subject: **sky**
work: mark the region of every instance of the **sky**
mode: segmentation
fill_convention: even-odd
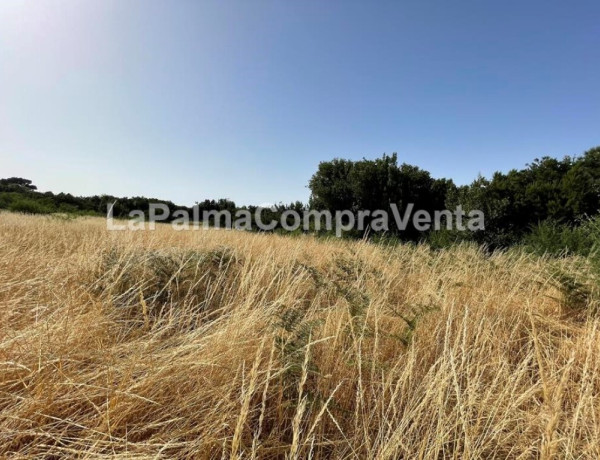
[[[537,157],[577,155],[600,143],[600,1],[464,1],[202,0],[0,0],[0,177],[29,177],[40,190],[85,195],[144,196],[167,199],[186,206],[207,198],[228,198],[245,205],[309,200],[307,184],[320,162],[335,158],[370,159],[397,152],[399,160],[429,170],[434,177],[449,177],[459,184],[469,183],[478,176],[523,167]]]

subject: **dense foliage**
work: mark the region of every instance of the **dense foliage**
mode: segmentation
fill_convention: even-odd
[[[537,159],[522,170],[513,169],[507,173],[496,172],[490,180],[479,176],[472,184],[458,187],[449,179],[433,179],[428,172],[406,164],[398,165],[396,154],[378,159],[354,161],[338,159],[321,163],[310,181],[312,207],[331,210],[342,209],[389,209],[390,203],[396,203],[402,211],[410,203],[415,203],[415,208],[430,211],[456,208],[459,204],[466,212],[477,209],[484,212],[486,230],[479,232],[432,232],[428,235],[419,234],[412,228],[395,236],[405,240],[429,239],[434,243],[443,245],[456,240],[472,239],[493,248],[506,247],[526,241],[533,242],[543,227],[546,237],[551,232],[559,240],[558,234],[563,234],[563,239],[578,232],[574,230],[600,211],[600,147],[585,152],[581,157],[566,157],[561,160],[548,157]]]

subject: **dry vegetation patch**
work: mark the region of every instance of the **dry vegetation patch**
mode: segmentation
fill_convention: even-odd
[[[385,247],[367,243],[222,231],[176,232],[166,225],[153,232],[107,232],[101,219],[64,220],[2,213],[0,223],[0,455],[29,457],[226,458],[600,458],[600,341],[596,316],[597,290],[586,260],[534,258],[517,252],[489,255],[470,245],[436,252],[422,246]]]

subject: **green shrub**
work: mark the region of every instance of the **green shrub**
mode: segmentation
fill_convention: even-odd
[[[9,204],[8,209],[14,212],[18,212],[32,214],[48,214],[56,211],[49,206],[37,201],[31,199],[25,198],[19,198],[14,200]]]
[[[429,245],[433,249],[444,249],[466,241],[473,241],[473,232],[442,229],[438,231],[434,230],[429,232],[423,240],[423,242]]]
[[[542,255],[547,254],[557,256],[569,254],[574,255],[589,256],[600,247],[600,218],[597,217],[587,221],[578,226],[570,226],[551,221],[546,221],[539,224],[533,228],[531,232],[524,237],[523,241],[525,249],[531,252]]]

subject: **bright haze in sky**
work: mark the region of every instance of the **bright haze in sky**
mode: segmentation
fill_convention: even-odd
[[[32,179],[39,189],[83,195],[104,194],[165,198],[187,206],[206,198],[230,198],[243,205],[309,199],[308,181],[320,162],[337,157],[360,159],[398,151],[399,159],[461,184],[471,182],[477,175],[520,168],[536,157],[580,154],[600,143],[600,2],[530,1],[344,1],[288,0],[162,1],[146,0],[26,1],[0,0],[0,177],[18,176]]]

